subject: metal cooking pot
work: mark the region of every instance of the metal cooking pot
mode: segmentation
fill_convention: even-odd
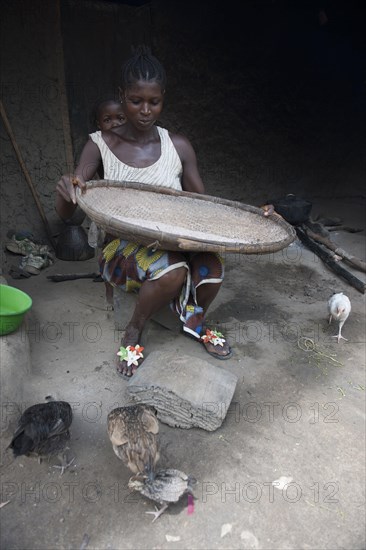
[[[95,253],[95,249],[89,246],[86,232],[82,226],[78,225],[66,225],[65,229],[59,235],[56,246],[56,258],[67,261],[83,261],[94,257]]]
[[[282,216],[287,222],[294,225],[298,225],[305,222],[309,220],[310,215],[312,207],[312,203],[306,200],[301,198],[297,198],[294,194],[289,194],[285,197],[277,200],[271,201],[274,207],[276,212]]]

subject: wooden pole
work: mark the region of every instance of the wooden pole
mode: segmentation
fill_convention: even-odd
[[[364,294],[366,289],[366,284],[362,281],[356,277],[343,267],[336,262],[332,257],[332,253],[323,248],[322,244],[319,244],[308,235],[304,229],[299,226],[296,226],[296,232],[299,238],[309,249],[317,254],[334,272],[345,280],[360,292]]]
[[[52,232],[47,219],[36,189],[32,181],[21,154],[21,152],[14,135],[9,121],[2,101],[0,99],[0,114],[6,130],[13,147],[19,163],[25,177],[27,183],[31,191],[37,207],[42,219],[50,242],[53,248],[55,249],[55,244],[53,239]]]
[[[319,242],[324,245],[347,262],[353,267],[357,269],[366,273],[366,263],[360,259],[350,254],[327,238],[320,235],[306,228],[307,235],[314,240]]]
[[[60,99],[61,113],[63,128],[67,168],[67,172],[73,173],[74,169],[74,161],[69,114],[67,90],[65,79],[64,54],[61,26],[61,13],[60,0],[56,1],[56,30],[54,38],[55,47],[57,62]]]

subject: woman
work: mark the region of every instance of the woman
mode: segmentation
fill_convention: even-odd
[[[76,208],[75,185],[84,190],[86,181],[93,177],[101,160],[103,164],[105,179],[136,182],[167,187],[197,193],[204,193],[204,186],[198,171],[196,155],[189,141],[181,135],[171,133],[155,125],[163,109],[166,80],[165,72],[160,62],[145,49],[141,48],[123,65],[120,98],[126,123],[112,130],[93,132],[83,150],[74,176],[63,176],[57,185],[56,210],[63,219],[69,218]],[[125,241],[108,235],[100,261],[101,274],[105,281],[129,291],[138,289],[138,298],[134,312],[125,332],[117,361],[117,372],[126,378],[130,378],[143,360],[142,348],[139,343],[142,331],[149,318],[167,304],[171,303],[183,322],[183,330],[205,346],[207,352],[219,359],[231,358],[232,350],[222,335],[205,327],[205,316],[223,281],[224,271],[222,258],[218,254],[210,253],[183,254],[178,252],[152,251],[138,244]]]

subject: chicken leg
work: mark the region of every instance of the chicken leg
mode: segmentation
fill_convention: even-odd
[[[155,507],[155,511],[147,511],[146,514],[150,514],[154,515],[154,520],[153,518],[152,523],[156,521],[166,510],[168,508],[168,504],[166,503],[165,502],[159,510],[156,505]]]
[[[339,324],[339,330],[337,335],[334,335],[331,337],[336,338],[337,338],[337,343],[339,343],[341,338],[342,339],[346,341],[349,340],[341,335],[341,330],[343,326],[345,321],[340,321]]]
[[[75,459],[75,457],[73,457],[69,462],[66,454],[61,454],[57,455],[58,459],[59,457],[60,463],[59,465],[53,465],[53,468],[61,469],[60,477],[61,477],[66,469],[69,468],[74,461]]]

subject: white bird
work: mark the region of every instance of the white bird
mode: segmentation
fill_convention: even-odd
[[[333,319],[339,322],[339,329],[338,334],[332,337],[336,337],[339,344],[340,339],[348,340],[342,336],[341,333],[342,328],[350,313],[351,309],[351,303],[348,297],[341,292],[332,295],[328,301],[329,325]]]

